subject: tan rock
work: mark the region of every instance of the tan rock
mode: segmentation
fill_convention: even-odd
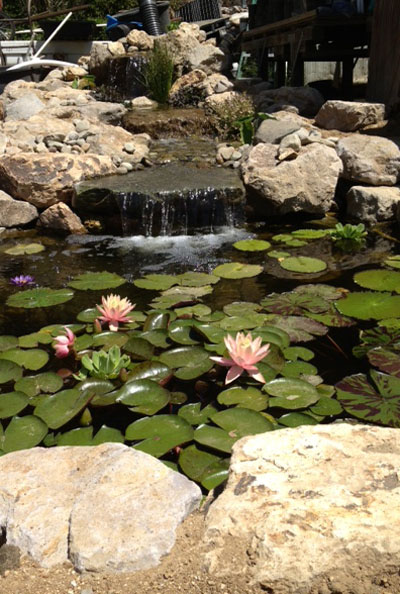
[[[322,128],[351,132],[379,122],[383,121],[385,117],[385,105],[376,103],[358,102],[332,100],[325,102],[317,114],[315,119],[315,123]]]
[[[38,211],[32,204],[14,199],[3,191],[0,189],[0,227],[4,227],[9,228],[28,224],[35,220],[38,216]]]
[[[116,57],[125,55],[126,53],[124,45],[120,41],[116,41],[108,44],[108,50],[113,57]]]
[[[353,134],[340,140],[337,145],[337,152],[342,161],[344,166],[343,173],[343,178],[353,181],[375,186],[392,186],[396,184],[400,174],[400,151],[397,145],[387,138],[363,135],[359,134]]]
[[[59,231],[70,234],[84,234],[88,232],[83,225],[79,217],[63,202],[59,202],[51,206],[41,213],[39,220],[39,223],[41,227],[55,231]]]
[[[353,186],[346,195],[346,204],[347,214],[350,218],[365,222],[363,223],[373,224],[379,221],[390,220],[395,218],[396,210],[400,202],[400,187],[375,187]]]
[[[172,101],[174,96],[174,95],[181,91],[181,89],[188,87],[200,87],[203,82],[207,79],[207,75],[202,70],[196,69],[178,78],[174,83],[171,88],[170,93],[170,97]]]
[[[77,67],[68,67],[64,69],[61,71],[62,75],[62,79],[65,81],[69,81],[69,82],[73,81],[77,78],[81,78],[87,76],[88,72],[86,69],[80,66],[75,66]]]
[[[145,51],[153,49],[154,45],[154,37],[149,35],[143,30],[133,30],[126,36],[126,40],[129,46],[133,46],[139,50]]]

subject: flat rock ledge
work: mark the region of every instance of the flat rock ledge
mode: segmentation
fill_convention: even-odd
[[[378,587],[380,576],[398,572],[400,561],[400,483],[398,473],[400,465],[400,431],[395,429],[341,423],[332,425],[306,426],[247,437],[237,442],[234,448],[227,487],[208,510],[204,540],[209,547],[206,566],[215,576],[248,574],[270,594],[374,594],[382,591]]]
[[[201,492],[197,485],[149,455],[117,443],[108,443],[93,447],[75,447],[37,448],[11,453],[0,459],[0,535],[5,533],[7,545],[15,546],[44,567],[51,567],[69,560],[78,571],[128,572],[155,567],[172,548],[175,542],[177,526],[200,504]]]

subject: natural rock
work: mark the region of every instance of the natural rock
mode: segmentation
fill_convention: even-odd
[[[228,101],[232,101],[232,100],[237,98],[239,99],[242,95],[235,91],[227,91],[222,93],[218,93],[208,96],[205,101],[205,105],[212,107],[212,105],[220,105]]]
[[[178,29],[168,32],[163,41],[169,51],[174,57],[174,62],[177,76],[181,76],[183,72],[183,68],[187,61],[187,57],[192,50],[196,48],[205,40],[206,36],[205,32],[200,29],[197,24],[191,23],[182,23]]]
[[[73,193],[73,186],[77,182],[99,176],[107,175],[115,172],[115,167],[110,157],[93,155],[72,155],[56,153],[48,153],[44,155],[32,153],[21,153],[15,155],[3,157],[0,161],[0,185],[7,192],[15,197],[28,202],[39,208],[45,208],[60,201],[69,201]]]
[[[282,162],[278,163],[278,149],[276,145],[260,143],[251,150],[247,159],[242,164],[243,179],[249,193],[249,201],[258,215],[265,216],[302,212],[313,214],[325,214],[333,204],[337,182],[342,165],[334,149],[318,144],[313,144],[302,148],[296,158],[292,160],[292,151],[280,157],[287,159]]]
[[[395,217],[398,204],[400,204],[400,187],[376,187],[354,186],[349,191],[346,196],[347,214],[350,218],[368,223],[373,224],[379,221],[389,220]]]
[[[84,234],[87,232],[80,219],[65,203],[61,202],[53,205],[48,208],[40,215],[39,222],[41,227],[55,231],[71,234]]]
[[[207,79],[206,73],[198,69],[196,69],[178,78],[174,83],[171,88],[169,96],[169,101],[173,104],[178,100],[179,95],[186,91],[187,89],[192,90],[193,88],[202,89],[203,87],[202,83]]]
[[[110,125],[117,126],[121,123],[123,116],[127,113],[127,108],[120,103],[98,101],[85,105],[81,106],[74,112],[81,117],[88,120],[93,123],[101,122]]]
[[[0,459],[0,530],[6,530],[7,544],[19,547],[22,553],[29,555],[42,566],[49,567],[70,560],[77,570],[120,572],[134,571],[156,566],[162,556],[168,553],[174,544],[176,528],[190,512],[198,506],[201,498],[201,489],[182,475],[173,471],[151,456],[122,444],[108,443],[95,447],[75,447],[37,448],[8,454]]]
[[[112,56],[112,55],[108,48],[108,45],[104,44],[92,44],[88,66],[88,71],[96,77],[96,84],[102,84],[106,82],[106,78],[108,73],[108,63]]]
[[[302,87],[281,87],[277,89],[267,90],[259,94],[256,99],[259,109],[266,110],[271,104],[292,105],[298,108],[300,114],[306,116],[314,116],[320,109],[324,102],[323,96],[314,88],[307,86]]]
[[[143,30],[133,30],[129,32],[126,38],[126,41],[129,46],[132,46],[139,50],[143,50],[144,51],[153,49],[154,45],[154,37],[149,35]]]
[[[78,78],[79,79],[85,77],[88,73],[86,69],[80,66],[74,66],[76,67],[70,66],[72,67],[68,67],[64,68],[61,72],[63,80],[71,82]]]
[[[188,52],[186,62],[187,66],[190,70],[199,69],[209,75],[224,70],[228,64],[227,58],[222,50],[210,44],[205,43],[195,47]]]
[[[400,432],[396,429],[342,423],[330,425],[305,426],[246,437],[235,444],[232,455],[228,485],[208,510],[204,540],[210,548],[208,566],[212,573],[222,577],[246,574],[270,594],[359,594],[373,591],[376,576],[386,575],[388,568],[398,567],[400,562],[399,506],[400,500],[400,482],[398,476],[400,460]],[[365,580],[361,585],[360,574]]]
[[[297,131],[301,126],[289,120],[277,119],[264,119],[256,131],[254,138],[254,144],[262,143],[279,144],[284,137]]]
[[[22,201],[16,200],[0,189],[0,227],[7,227],[5,228],[15,227],[28,224],[35,220],[38,216],[38,212],[34,205]]]
[[[40,112],[45,108],[45,103],[43,103],[35,93],[28,93],[27,94],[7,104],[5,119],[7,121],[26,120]]]
[[[131,100],[131,106],[134,108],[155,108],[159,105],[154,101],[145,96],[141,96],[135,98]]]
[[[322,128],[351,132],[379,122],[383,121],[385,117],[385,105],[377,103],[357,102],[329,100],[321,107],[315,118],[315,123]]]
[[[397,145],[389,139],[358,134],[354,134],[340,140],[337,145],[337,152],[342,161],[344,166],[343,173],[343,178],[353,181],[375,186],[392,186],[396,184],[400,174],[400,151]]]
[[[227,92],[232,90],[234,86],[233,84],[226,76],[219,73],[215,73],[210,75],[206,78],[201,86],[203,87],[206,96],[209,96],[215,94]]]

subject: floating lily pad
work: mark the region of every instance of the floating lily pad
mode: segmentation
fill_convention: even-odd
[[[128,378],[127,382],[134,381],[142,379],[151,379],[154,381],[159,381],[166,378],[170,375],[172,375],[172,370],[166,365],[158,361],[145,361],[145,362],[130,366],[130,370],[128,374]]]
[[[280,250],[272,250],[267,253],[268,258],[269,257],[274,258],[278,260],[284,259],[290,256],[290,252],[288,252]]]
[[[147,316],[143,326],[143,329],[145,332],[155,330],[163,329],[167,329],[168,326],[171,320],[171,316],[170,312],[160,311],[162,312],[152,312]]]
[[[298,360],[299,361],[292,361],[286,362],[281,372],[282,376],[289,378],[299,378],[304,375],[315,375],[318,371],[316,367],[307,362]]]
[[[256,303],[249,302],[245,302],[239,301],[241,302],[233,302],[224,306],[223,310],[226,315],[233,316],[239,316],[251,314],[257,312],[261,310],[260,304]]]
[[[318,421],[311,416],[301,412],[290,412],[292,413],[287,413],[279,418],[278,422],[286,427],[295,428],[304,425],[317,425]]]
[[[47,352],[40,349],[33,349],[25,350],[16,348],[14,349],[10,349],[1,353],[0,354],[0,359],[11,361],[29,370],[37,370],[43,367],[49,360],[49,356]]]
[[[315,405],[311,406],[310,411],[316,415],[327,416],[334,416],[342,413],[343,409],[339,401],[329,397],[325,397],[323,395]]]
[[[73,429],[62,434],[58,435],[56,442],[58,446],[88,446],[92,445],[93,427],[84,427]]]
[[[330,234],[330,230],[324,229],[297,229],[292,232],[292,236],[299,239],[309,240],[318,239],[322,238]]]
[[[87,397],[91,399],[90,402],[91,406],[99,407],[114,404],[117,397],[117,392],[114,388],[114,384],[110,381],[106,380],[100,380],[96,378],[89,378],[79,383],[76,387],[83,395],[83,397]]]
[[[131,407],[132,412],[148,415],[153,415],[166,406],[170,400],[170,392],[162,387],[154,381],[147,379],[130,381],[123,386],[119,391],[117,401]]]
[[[88,309],[81,311],[77,316],[77,320],[81,322],[90,323],[95,321],[100,315],[100,314],[97,308],[88,308]]]
[[[7,383],[12,380],[17,381],[21,376],[22,378],[23,370],[21,366],[13,362],[8,360],[4,360],[0,359],[0,384]]]
[[[49,344],[54,340],[51,334],[47,332],[40,331],[18,337],[18,346],[22,348],[32,348],[38,346],[38,344]],[[65,331],[63,326],[61,332]]]
[[[14,247],[6,249],[4,253],[11,255],[29,255],[33,254],[38,253],[45,250],[45,248],[42,244],[38,243],[32,243],[26,244],[22,243],[14,246]]]
[[[92,347],[94,339],[92,335],[87,334],[83,334],[75,339],[74,346],[75,350],[78,352],[85,350],[86,350]]]
[[[209,420],[210,416],[216,412],[216,409],[212,405],[208,405],[201,409],[201,403],[191,403],[179,408],[178,415],[182,417],[189,423],[192,425],[199,425],[205,423]]]
[[[336,384],[337,397],[345,410],[352,415],[363,420],[382,425],[399,428],[400,426],[400,378],[386,374],[371,370],[370,375],[377,389],[375,389],[369,381],[366,375],[361,373],[345,377],[341,381]]]
[[[315,355],[311,350],[304,347],[300,347],[288,347],[283,350],[283,353],[286,359],[294,361],[298,359],[303,359],[301,360],[307,361],[311,360]]]
[[[44,398],[36,407],[34,412],[36,416],[41,418],[52,429],[57,429],[63,426],[87,406],[92,397],[92,393],[85,391],[81,391],[75,388],[62,391]]]
[[[219,278],[209,274],[198,272],[187,272],[177,276],[176,279],[180,285],[188,287],[198,287],[202,286],[215,284],[219,282]]]
[[[211,314],[211,308],[202,304],[197,304],[192,306],[180,307],[179,309],[175,309],[175,311],[179,317],[187,316],[191,317],[202,318]]]
[[[194,440],[201,445],[227,453],[231,453],[232,447],[239,437],[235,436],[231,436],[228,432],[223,429],[209,425],[203,424],[196,429],[194,433]]]
[[[18,346],[18,338],[14,336],[8,335],[3,335],[1,336],[0,337],[0,351],[4,351],[10,349],[10,348],[14,348]]]
[[[211,420],[217,425],[229,433],[232,437],[236,438],[243,437],[247,435],[253,435],[273,430],[273,424],[260,413],[254,410],[250,410],[245,408],[233,408],[221,411],[211,416]]]
[[[263,272],[263,267],[258,265],[252,265],[244,264],[236,262],[232,262],[217,266],[212,272],[216,276],[227,279],[237,279],[250,278],[258,275]]]
[[[217,399],[219,403],[227,406],[236,405],[239,407],[259,411],[265,410],[268,406],[268,396],[256,388],[250,387],[245,389],[238,386],[236,386],[223,391],[219,394]]]
[[[229,470],[229,458],[224,458],[226,459],[221,459],[211,464],[205,469],[200,478],[201,485],[205,488],[209,490],[214,489],[222,483],[228,478]]]
[[[124,437],[122,433],[117,429],[113,428],[103,425],[96,434],[93,439],[92,445],[98,445],[104,443],[110,442],[117,443],[124,443]]]
[[[281,267],[289,271],[297,273],[304,273],[309,274],[318,273],[323,271],[327,268],[327,264],[322,260],[305,256],[291,256],[280,261]]]
[[[143,451],[156,457],[160,457],[171,449],[177,446],[185,443],[193,439],[193,427],[181,417],[174,415],[157,415],[153,417],[142,418],[130,424],[126,430],[125,438],[132,441],[143,440],[134,445],[135,449]]]
[[[136,336],[131,336],[124,346],[124,352],[127,352],[131,354],[132,358],[139,359],[147,360],[151,358],[154,352],[154,346],[150,342],[143,338]]]
[[[398,316],[400,311],[400,296],[393,296],[389,293],[369,292],[360,292],[356,293],[350,293],[344,298],[336,302],[335,305],[339,312],[345,315],[364,320],[373,319],[383,319]]]
[[[381,291],[387,291],[400,293],[400,272],[389,270],[379,269],[377,270],[368,270],[356,273],[354,276],[354,282],[364,288]]]
[[[193,367],[198,365],[209,358],[208,353],[202,347],[196,346],[184,346],[165,351],[159,356],[160,361],[171,368],[189,367]]]
[[[348,290],[342,288],[324,284],[322,283],[317,283],[315,284],[301,284],[292,290],[296,293],[301,293],[311,294],[322,298],[328,301],[334,301],[344,296],[348,293]]]
[[[67,285],[73,288],[80,290],[100,290],[116,288],[126,283],[126,280],[117,274],[105,271],[101,272],[91,272],[82,274],[72,279]]]
[[[200,482],[202,476],[211,465],[218,463],[221,458],[216,455],[209,453],[198,448],[194,445],[190,445],[181,451],[179,457],[179,465],[187,477],[193,480]]]
[[[170,339],[179,344],[186,345],[191,345],[198,344],[199,341],[195,339],[190,335],[193,329],[194,323],[191,319],[177,319],[169,325],[168,331],[168,335]]]
[[[140,279],[134,280],[133,283],[136,287],[149,290],[153,290],[157,291],[161,290],[165,290],[171,287],[179,282],[179,279],[175,276],[163,274],[150,274]]]
[[[181,302],[185,302],[191,300],[195,300],[201,297],[212,293],[213,289],[212,285],[204,285],[200,286],[189,287],[185,286],[175,286],[168,289],[162,292],[162,297],[173,297],[177,300],[175,303]]]
[[[348,317],[342,315],[335,309],[333,304],[330,303],[329,311],[325,313],[321,314],[313,313],[304,314],[316,321],[328,326],[333,327],[338,327],[340,328],[353,326],[355,323],[355,321]]]
[[[129,339],[128,335],[120,332],[109,331],[105,331],[98,334],[93,335],[93,347],[101,346],[106,348],[104,349],[108,349],[115,345],[121,347],[125,345]]]
[[[147,332],[142,332],[141,337],[147,341],[147,342],[156,347],[167,349],[171,345],[171,341],[168,339],[168,335],[166,330],[158,329],[160,330],[151,330]]]
[[[288,292],[284,293],[272,293],[262,300],[261,303],[265,310],[274,313],[282,315],[301,315],[306,312],[317,313],[322,313],[327,311],[330,305],[328,301],[317,295],[313,295],[312,293],[305,293]]]
[[[261,314],[254,312],[246,315],[238,316],[231,316],[227,317],[219,322],[219,326],[223,329],[229,332],[235,332],[252,329],[258,326],[262,326],[265,320],[265,314]]]
[[[384,262],[384,264],[393,268],[399,269],[400,267],[400,255],[394,255],[396,256],[391,256],[387,259]]]
[[[2,419],[12,417],[20,412],[28,405],[29,401],[28,397],[23,392],[16,391],[12,392],[0,394],[0,418]]]
[[[252,338],[261,337],[263,343],[269,343],[277,346],[281,349],[288,347],[290,343],[290,338],[287,332],[278,327],[266,325],[262,327],[254,329],[251,333]]]
[[[319,401],[320,395],[314,386],[303,380],[295,378],[279,378],[265,384],[263,388],[269,395],[275,397],[270,399],[270,407],[276,406],[287,409],[291,409],[305,408]]]
[[[393,352],[388,350],[381,347],[377,347],[368,351],[368,359],[371,364],[383,371],[389,374],[400,378],[400,353]]]
[[[233,244],[233,247],[241,251],[247,251],[251,252],[260,251],[265,251],[271,247],[271,243],[267,241],[254,239],[244,240],[238,241]]]
[[[30,415],[22,417],[14,416],[11,420],[8,426],[4,432],[3,436],[0,436],[0,449],[6,453],[19,450],[28,449],[37,445],[41,442],[46,435],[48,431],[46,424],[40,419],[33,415]]]
[[[32,376],[26,376],[18,380],[15,384],[14,388],[30,397],[34,396],[40,393],[54,393],[60,390],[63,385],[63,381],[61,377],[55,373],[51,372],[46,372]]]
[[[328,328],[324,325],[307,317],[297,316],[280,316],[271,314],[268,318],[268,323],[284,330],[290,336],[290,342],[304,342],[313,340],[315,336],[323,336],[328,332]]]
[[[7,300],[6,304],[13,307],[28,308],[34,308],[55,306],[68,301],[72,299],[74,294],[73,290],[63,289],[59,289],[57,290],[49,288],[36,288],[28,290],[21,291],[10,296]]]

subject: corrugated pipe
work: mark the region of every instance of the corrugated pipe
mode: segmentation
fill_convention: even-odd
[[[150,35],[155,36],[159,36],[163,34],[158,9],[155,0],[139,0],[139,4],[140,12],[144,30]]]

